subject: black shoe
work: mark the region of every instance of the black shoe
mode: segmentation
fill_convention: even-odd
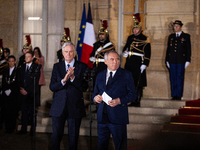
[[[177,100],[177,97],[175,96],[170,99],[172,100]]]
[[[177,100],[181,100],[181,97],[177,97],[176,101]]]
[[[90,112],[94,113],[97,113],[97,109]]]
[[[22,131],[22,130],[18,132],[17,133],[17,134],[22,135],[23,134],[27,134],[27,131]]]
[[[31,136],[33,136],[33,132],[31,130],[29,134]]]
[[[10,134],[14,133],[14,131],[7,131],[4,133]]]

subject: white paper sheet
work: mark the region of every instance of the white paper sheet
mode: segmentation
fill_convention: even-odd
[[[109,101],[113,99],[105,92],[102,94],[103,100],[107,105],[109,105],[108,102]]]

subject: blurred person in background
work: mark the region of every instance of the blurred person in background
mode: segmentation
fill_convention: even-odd
[[[39,86],[39,95],[40,105],[41,103],[41,99],[40,101],[41,93],[41,86],[47,84],[45,82],[44,71],[43,73],[44,62],[44,58],[41,53],[41,51],[39,47],[35,47],[33,53],[34,53],[34,57],[38,59],[39,59],[39,64],[43,65],[42,66],[40,70]]]

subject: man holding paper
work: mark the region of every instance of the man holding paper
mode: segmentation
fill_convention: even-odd
[[[120,65],[120,60],[119,56],[117,52],[112,50],[105,53],[104,57],[106,66],[107,64],[107,69],[101,72],[97,75],[96,82],[94,90],[92,97],[94,102],[98,103],[97,108],[98,108],[97,112],[98,130],[98,150],[104,150],[108,149],[109,140],[110,138],[111,133],[115,144],[115,150],[127,150],[127,124],[129,123],[127,103],[134,101],[137,97],[136,91],[135,90],[133,78],[131,73],[119,67]]]

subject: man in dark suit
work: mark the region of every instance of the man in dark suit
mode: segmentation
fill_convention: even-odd
[[[97,107],[98,135],[98,150],[104,150],[108,149],[108,146],[110,137],[110,133],[111,133],[114,141],[116,150],[127,150],[127,124],[129,123],[128,110],[127,103],[134,101],[137,97],[136,91],[135,90],[133,78],[131,73],[119,67],[120,63],[119,55],[116,51],[112,50],[113,51],[108,51],[104,56],[106,66],[107,64],[107,69],[101,72],[97,75],[96,82],[93,95],[92,96],[94,102],[98,103]],[[111,97],[106,99],[106,94]]]
[[[33,115],[34,111],[34,95],[35,97],[35,102],[36,106],[39,106],[39,85],[38,85],[40,74],[40,66],[37,64],[33,62],[34,57],[32,52],[27,52],[25,55],[25,64],[23,64],[19,71],[19,78],[18,83],[20,88],[20,92],[19,99],[22,115],[22,123],[21,132],[20,130],[19,134],[25,134],[27,131],[27,127],[29,120],[29,116],[30,118],[31,123],[31,127],[30,134],[32,135],[34,131]],[[33,76],[36,76],[35,85],[35,96],[34,93],[34,80]]]
[[[172,96],[172,100],[181,100],[182,95],[183,97],[184,78],[185,70],[190,63],[191,59],[191,48],[190,35],[182,31],[182,27],[183,23],[179,20],[177,20],[173,23],[174,25],[174,29],[175,33],[171,34],[170,35],[168,39],[168,43],[166,55],[166,64],[169,69],[170,73],[171,86]]]
[[[19,89],[17,83],[17,70],[15,66],[16,62],[16,58],[12,55],[8,57],[8,61],[9,67],[4,70],[2,81],[2,93],[3,97],[2,99],[4,102],[3,108],[5,116],[4,115],[5,121],[5,125],[6,133],[13,133],[15,129],[16,125],[17,109],[17,100]]]
[[[60,150],[60,144],[64,131],[65,121],[67,120],[68,125],[69,145],[69,150],[76,150],[77,148],[79,133],[80,126],[82,118],[86,116],[83,98],[83,91],[86,91],[87,87],[87,83],[84,79],[84,73],[87,68],[87,65],[74,59],[75,49],[74,45],[70,42],[65,42],[62,48],[62,53],[65,59],[65,60],[55,64],[53,68],[50,86],[50,90],[55,93],[54,94],[53,102],[50,110],[50,114],[52,117],[53,128],[52,141],[52,150]]]

